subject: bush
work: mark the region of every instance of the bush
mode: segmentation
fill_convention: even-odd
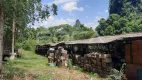
[[[36,42],[36,40],[28,40],[24,42],[22,48],[25,50],[31,51],[34,50]]]

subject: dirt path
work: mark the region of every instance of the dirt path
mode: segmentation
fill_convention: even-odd
[[[79,71],[74,70],[70,70],[61,68],[48,68],[49,72],[52,72],[53,80],[90,80],[91,79],[90,75],[84,73]],[[105,79],[97,78],[92,79],[95,80],[103,80]]]

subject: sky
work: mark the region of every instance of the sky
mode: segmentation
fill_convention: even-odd
[[[109,14],[108,12],[109,4],[109,0],[42,0],[42,4],[45,5],[52,5],[50,4],[55,3],[58,7],[58,15],[55,16],[51,15],[48,19],[41,22],[36,22],[34,26],[35,27],[41,26],[48,27],[54,26],[62,24],[67,24],[74,25],[76,20],[79,19],[81,23],[85,25],[86,26],[94,28],[98,25],[98,20],[101,18],[107,18]]]

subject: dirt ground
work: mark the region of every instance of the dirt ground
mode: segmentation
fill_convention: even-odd
[[[91,80],[91,77],[89,76],[91,75],[88,75],[82,72],[74,70],[70,70],[61,68],[51,68],[47,71],[52,72],[52,74],[53,78],[52,76],[53,80]],[[95,78],[93,79],[92,80],[105,80],[101,78]]]
[[[45,72],[49,72],[45,75],[47,75],[48,73],[49,77],[48,76],[49,80],[106,80],[102,78],[95,78],[91,79],[90,75],[87,74],[79,71],[74,70],[70,70],[62,68],[49,68],[47,69],[42,69],[39,71]],[[25,80],[36,80],[32,74],[26,74],[24,78],[22,79]],[[15,75],[13,79],[14,80],[21,80],[20,76],[19,78],[18,75]]]

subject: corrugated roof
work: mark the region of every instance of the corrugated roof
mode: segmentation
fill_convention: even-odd
[[[78,40],[67,42],[65,43],[68,44],[92,44],[95,43],[93,44],[97,43],[95,44],[100,43],[108,43],[116,40],[120,40],[126,38],[140,37],[142,37],[142,33],[131,33],[127,34],[120,35],[110,36],[103,36],[95,38],[87,39],[82,40]]]

